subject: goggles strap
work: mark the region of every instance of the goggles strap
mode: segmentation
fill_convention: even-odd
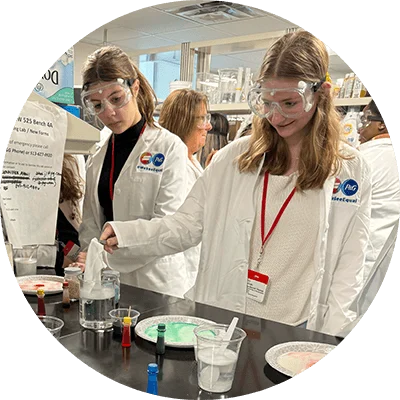
[[[311,89],[314,93],[318,91],[318,90],[326,80],[326,76],[318,82],[316,82],[312,84],[311,85]]]

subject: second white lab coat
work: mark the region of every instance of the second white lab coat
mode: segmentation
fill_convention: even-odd
[[[252,173],[240,173],[234,160],[249,147],[249,136],[234,141],[218,152],[212,162],[197,181],[185,202],[175,215],[152,221],[112,222],[120,247],[130,247],[138,257],[142,254],[169,254],[176,251],[181,251],[202,241],[200,264],[195,287],[186,295],[196,301],[242,313],[246,313],[246,295],[250,239],[256,212],[254,194],[263,161],[261,160],[259,170]],[[311,291],[310,312],[307,325],[308,329],[341,336],[347,325],[356,319],[356,313],[349,308],[362,288],[364,272],[364,261],[369,231],[371,184],[369,168],[358,151],[345,144],[342,151],[353,158],[344,160],[338,177],[329,177],[320,191],[320,224],[314,252],[315,280]],[[345,190],[337,190],[336,183],[345,184]]]
[[[113,213],[114,219],[124,221],[141,219],[148,220],[162,217],[175,212],[185,199],[187,192],[187,176],[186,167],[188,150],[182,140],[165,129],[158,126],[154,128],[147,126],[128,158],[114,186]],[[181,297],[190,287],[183,253],[176,254],[163,257],[133,257],[127,248],[107,256],[111,268],[121,271],[121,282],[130,285],[174,296]],[[99,238],[106,221],[98,197],[98,184],[108,144],[108,138],[87,163],[86,190],[83,211],[83,219],[80,230],[80,239],[82,248],[87,247],[93,238]],[[159,154],[158,160],[149,161],[151,156]]]
[[[200,258],[201,247],[201,243],[196,246],[188,249],[184,251],[185,260],[187,265],[188,277],[190,284],[190,288],[194,285],[197,275]],[[203,174],[204,170],[201,165],[198,161],[196,157],[193,157],[194,164],[188,157],[187,166],[188,180],[187,189],[187,193],[189,193],[193,187],[199,177]]]
[[[369,141],[360,145],[360,150],[371,168],[372,184],[371,218],[370,229],[370,242],[367,249],[365,265],[365,272],[364,276],[365,284],[357,305],[358,314],[362,316],[366,311],[373,300],[383,281],[392,255],[394,246],[397,236],[397,226],[400,214],[400,186],[398,169],[396,161],[395,154],[390,138],[381,138]]]

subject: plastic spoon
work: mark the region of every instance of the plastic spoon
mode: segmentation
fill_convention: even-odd
[[[231,322],[227,330],[222,339],[222,342],[220,347],[217,352],[218,356],[219,355],[223,354],[228,345],[228,343],[231,338],[236,327],[238,321],[238,317],[234,317]]]

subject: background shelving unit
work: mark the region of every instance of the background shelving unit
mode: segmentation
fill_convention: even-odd
[[[238,115],[243,114],[248,114],[250,111],[249,106],[245,103],[223,103],[219,104],[214,104],[210,105],[210,111],[215,112],[226,113]],[[371,97],[365,97],[361,98],[345,98],[335,99],[335,105],[339,107],[356,106],[361,106],[366,105],[372,100]]]

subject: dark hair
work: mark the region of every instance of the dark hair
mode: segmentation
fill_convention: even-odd
[[[229,126],[228,120],[225,115],[218,113],[211,113],[211,121],[212,129],[208,132],[205,145],[199,152],[198,159],[203,168],[205,168],[206,159],[210,153],[214,150],[219,150],[225,146],[228,142]]]
[[[368,108],[373,115],[383,119],[379,110],[374,100],[370,100],[372,101],[368,104]]]
[[[207,133],[225,136],[229,135],[229,123],[225,115],[224,115],[220,113],[211,113],[211,121],[212,129]]]

